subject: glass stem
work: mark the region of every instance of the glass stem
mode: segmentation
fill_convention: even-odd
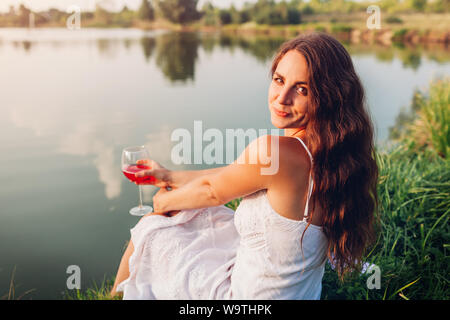
[[[142,206],[142,189],[140,184],[139,186],[139,208],[143,207]]]

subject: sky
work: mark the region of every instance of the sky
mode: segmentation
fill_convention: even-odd
[[[56,8],[65,11],[72,5],[76,5],[80,6],[82,10],[91,10],[95,7],[95,3],[102,3],[105,8],[110,8],[113,10],[120,10],[125,3],[130,9],[134,9],[138,8],[142,0],[0,0],[0,11],[4,12],[8,11],[11,5],[17,6],[21,3],[25,4],[26,6],[34,11],[41,11],[46,10],[49,8]],[[239,8],[246,0],[211,0],[214,5],[218,7],[228,7],[233,3]],[[199,0],[198,5],[200,6],[207,0]],[[253,2],[257,0],[247,0],[249,2]]]

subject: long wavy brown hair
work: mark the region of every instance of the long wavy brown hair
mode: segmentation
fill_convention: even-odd
[[[369,113],[366,108],[364,88],[355,70],[350,56],[342,44],[330,35],[315,32],[301,35],[282,44],[272,61],[271,76],[273,76],[279,62],[288,51],[297,50],[306,58],[308,69],[308,122],[306,126],[306,141],[313,157],[313,163],[311,171],[314,182],[314,186],[310,200],[310,215],[314,215],[314,209],[318,203],[323,211],[323,230],[328,239],[327,256],[342,280],[347,273],[360,269],[362,260],[367,248],[375,238],[375,225],[378,208],[377,184],[378,180],[378,169],[376,161],[374,145],[374,129]]]

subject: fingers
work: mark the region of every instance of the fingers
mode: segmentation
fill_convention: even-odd
[[[150,164],[151,160],[149,159],[140,159],[136,161],[136,164]]]
[[[138,172],[135,173],[135,177],[140,178],[148,176],[153,176],[154,174],[154,170],[152,169],[148,169],[150,170],[142,170]]]
[[[168,192],[170,190],[166,190],[168,189],[164,187],[165,188],[160,188],[154,196],[155,197],[159,196],[160,195]]]
[[[179,213],[182,210],[171,210],[173,211],[161,212],[150,212],[144,215],[144,217],[154,215],[161,215],[167,217],[171,217]]]
[[[137,185],[153,185],[157,187],[159,186],[159,183],[155,181],[155,180],[150,177],[148,179],[147,177],[143,179],[139,179],[139,181],[135,181],[133,182]]]
[[[151,159],[140,159],[136,161],[136,164],[141,165],[148,165],[152,168],[158,169],[163,167],[159,164],[159,163]]]
[[[150,166],[153,168],[157,169],[161,169],[164,167],[162,166],[157,162],[153,160],[150,159]]]
[[[163,213],[163,215],[167,217],[171,217],[179,213],[182,210],[171,210],[173,211],[168,211]]]
[[[165,177],[167,174],[167,170],[158,168],[151,165],[151,169],[144,169],[135,173],[134,175],[136,179],[135,183],[139,185],[139,184],[148,185],[154,185],[161,188],[163,187],[167,187],[168,183]]]

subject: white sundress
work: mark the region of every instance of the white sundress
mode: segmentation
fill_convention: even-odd
[[[173,217],[155,215],[142,218],[131,231],[131,239],[134,245],[134,251],[129,260],[129,277],[118,285],[117,291],[123,291],[123,299],[191,299],[202,300],[221,299],[259,300],[278,299],[288,300],[305,299],[320,299],[326,256],[327,240],[321,227],[310,224],[305,233],[301,247],[300,238],[307,225],[306,220],[313,182],[310,176],[304,219],[300,221],[283,217],[273,210],[268,200],[266,190],[261,190],[243,198],[235,212],[224,206],[220,206],[182,211]],[[297,138],[303,145],[312,161],[312,155],[302,140]]]

